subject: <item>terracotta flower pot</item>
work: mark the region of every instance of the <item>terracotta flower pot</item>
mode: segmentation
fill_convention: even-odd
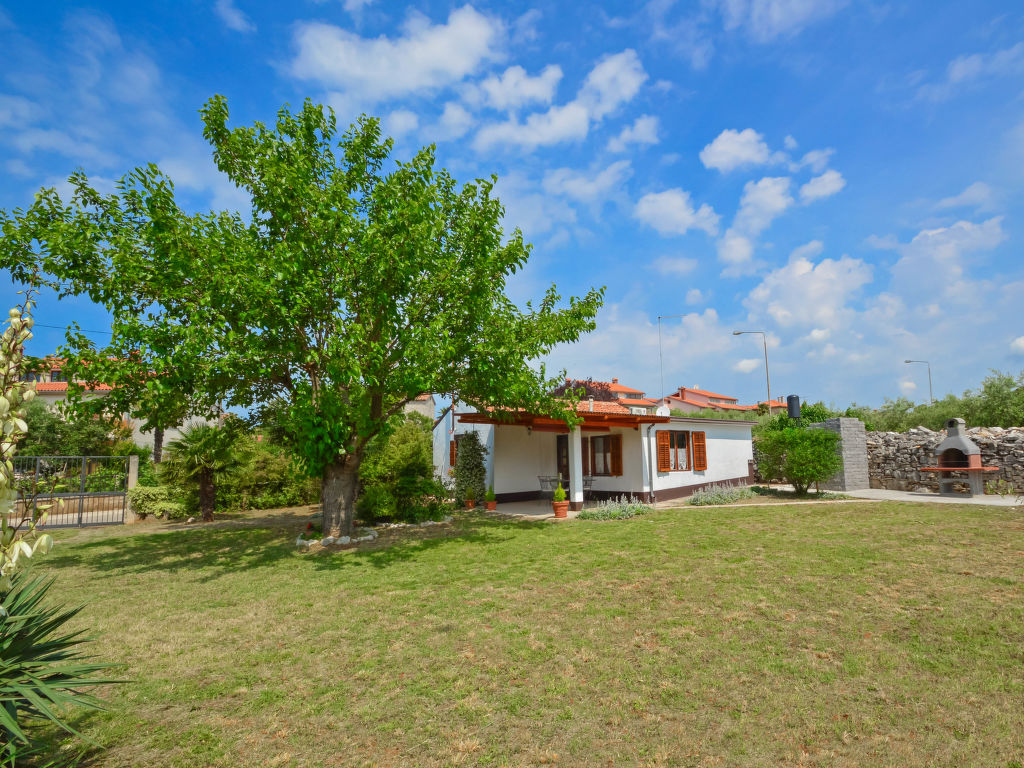
[[[488,511],[495,511],[497,507],[497,501],[486,501],[485,506]]]
[[[567,516],[569,505],[569,500],[559,502],[555,501],[552,502],[553,513],[555,518],[567,518]]]
[[[466,499],[465,502],[465,508],[469,509],[473,509],[476,505],[476,501],[471,499]]]

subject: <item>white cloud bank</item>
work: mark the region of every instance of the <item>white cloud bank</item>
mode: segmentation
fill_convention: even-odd
[[[689,193],[679,188],[674,188],[658,193],[648,193],[639,200],[634,211],[635,218],[651,226],[662,235],[683,235],[691,229],[700,229],[713,236],[718,233],[719,217],[708,204],[702,204],[698,209],[694,209]]]
[[[248,33],[256,31],[256,26],[247,15],[236,7],[233,0],[216,0],[214,7],[215,11],[225,25],[230,29],[237,32]]]
[[[659,121],[657,117],[649,115],[642,115],[636,119],[632,125],[627,126],[616,136],[609,140],[607,147],[608,151],[618,153],[626,151],[631,144],[653,145],[659,142],[658,132],[659,126]]]

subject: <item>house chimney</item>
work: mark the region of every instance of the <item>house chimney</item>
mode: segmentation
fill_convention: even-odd
[[[616,384],[618,383],[618,379],[617,377],[613,377],[612,380],[612,384]]]
[[[592,413],[594,410],[594,400],[593,396],[589,396],[589,409]]]

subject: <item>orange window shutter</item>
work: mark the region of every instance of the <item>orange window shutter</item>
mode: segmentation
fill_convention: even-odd
[[[456,441],[451,439],[450,444],[450,466],[454,467],[456,463]]]
[[[589,475],[593,474],[593,469],[591,465],[590,454],[590,437],[581,437],[582,459],[582,471],[584,475]]]
[[[698,471],[707,469],[706,432],[692,432],[692,445],[693,469]]]
[[[620,477],[623,473],[622,466],[622,435],[613,435],[610,440],[611,456],[611,475]]]
[[[656,433],[657,441],[657,470],[660,472],[669,472],[671,467],[670,458],[671,449],[670,442],[671,433],[667,431],[660,431]]]

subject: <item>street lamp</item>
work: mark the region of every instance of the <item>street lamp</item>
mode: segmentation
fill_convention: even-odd
[[[915,360],[908,359],[904,360],[904,364],[919,363],[926,364],[928,371],[929,391],[930,403],[935,404],[932,387],[932,379],[930,365],[930,361],[920,360]]]
[[[663,360],[662,347],[662,338],[661,323],[662,319],[686,317],[686,314],[676,314],[674,315],[658,316],[659,353],[660,372],[661,382],[661,399],[664,400],[665,396]]]
[[[746,331],[732,331],[733,335],[736,336],[746,334],[761,334],[764,348],[764,353],[766,369],[766,381],[768,397],[768,404],[769,416],[773,415],[772,408],[772,400],[770,388],[770,379],[768,367],[767,345],[766,338],[766,333],[762,331],[755,331],[750,330]]]

